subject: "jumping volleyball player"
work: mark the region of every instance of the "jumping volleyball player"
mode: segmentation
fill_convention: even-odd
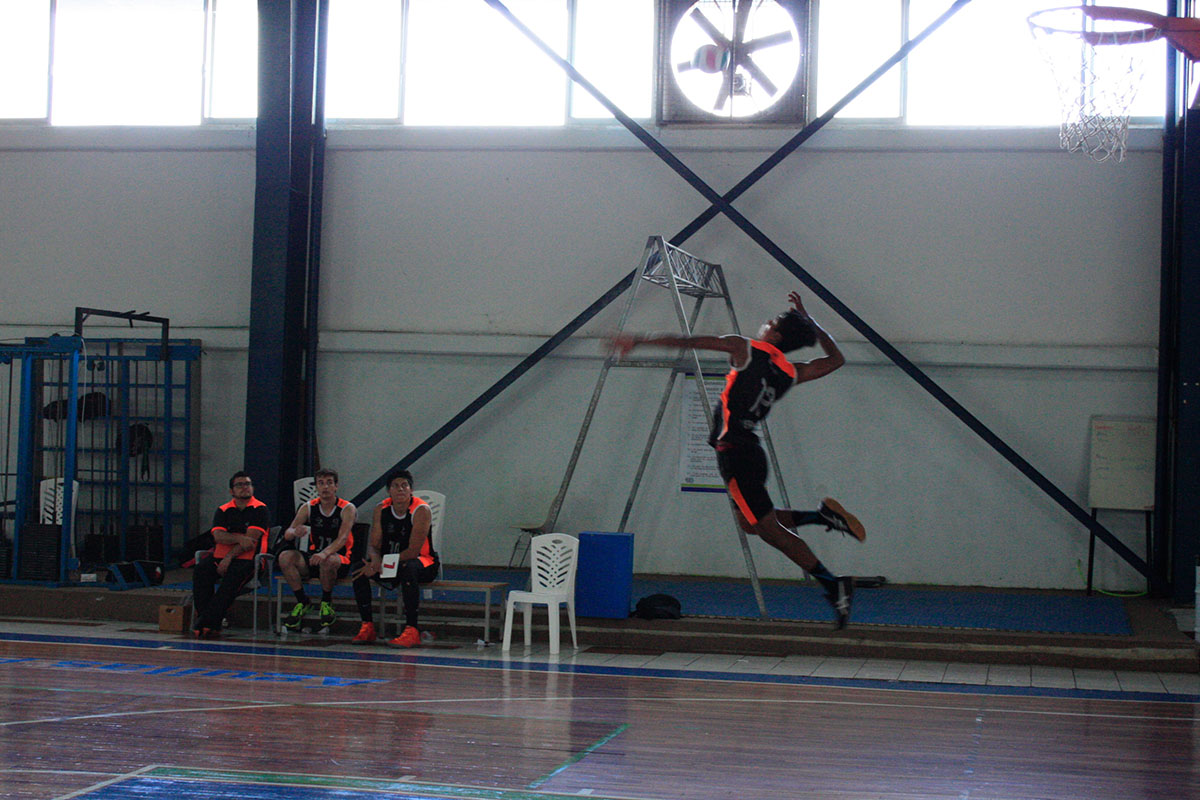
[[[725,352],[732,366],[714,413],[714,425],[709,442],[716,449],[719,471],[726,485],[740,527],[773,546],[820,582],[837,615],[837,629],[843,629],[849,620],[854,578],[833,575],[791,528],[818,524],[865,541],[865,527],[832,498],[824,498],[816,512],[775,508],[766,488],[768,461],[755,430],[774,405],[792,386],[820,378],[841,367],[846,361],[835,341],[803,308],[799,293],[792,291],[788,299],[794,307],[763,324],[756,341],[740,335],[711,336],[621,335],[613,338],[610,345],[620,357],[643,345]],[[818,344],[825,355],[808,362],[789,362],[783,353]]]

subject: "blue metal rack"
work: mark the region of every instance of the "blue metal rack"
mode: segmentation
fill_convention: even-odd
[[[198,495],[192,488],[199,457],[199,341],[119,338],[95,339],[77,335],[27,339],[23,345],[0,346],[0,364],[8,364],[7,386],[8,408],[0,406],[0,422],[5,421],[0,489],[0,580],[70,584],[75,568],[129,560],[167,561],[198,526]],[[53,557],[47,547],[51,535],[37,498],[43,480],[62,478],[61,526],[54,525]],[[13,459],[11,434],[15,418],[18,435]]]

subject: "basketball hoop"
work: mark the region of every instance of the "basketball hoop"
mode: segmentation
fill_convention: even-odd
[[[1158,28],[1125,20],[1097,19],[1093,5],[1046,9],[1030,15],[1028,21],[1031,32],[1056,81],[1062,110],[1060,142],[1062,148],[1071,152],[1083,151],[1096,162],[1123,161],[1128,131],[1129,111],[1144,74],[1145,48],[1136,46],[1160,38],[1162,33]]]

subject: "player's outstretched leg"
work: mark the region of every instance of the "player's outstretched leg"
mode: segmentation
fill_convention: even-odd
[[[826,595],[837,616],[835,627],[836,631],[844,629],[849,621],[854,584],[853,576],[841,576],[836,579],[836,585],[831,593]]]
[[[865,529],[861,522],[853,515],[848,512],[842,505],[832,498],[826,497],[821,502],[818,513],[821,519],[821,523],[826,525],[828,529],[836,530],[849,535],[861,542],[865,541]]]

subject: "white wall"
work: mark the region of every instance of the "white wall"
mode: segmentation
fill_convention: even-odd
[[[826,129],[737,202],[740,211],[1075,500],[1086,501],[1088,420],[1094,414],[1154,416],[1160,197],[1158,136],[1138,130],[1126,163],[1100,165],[1057,151],[1055,131],[897,131]],[[323,239],[319,441],[323,461],[340,469],[348,496],[383,472],[635,266],[649,234],[673,235],[708,204],[625,131],[335,131],[330,135]],[[170,317],[174,334],[204,339],[203,507],[225,498],[224,480],[241,461],[254,164],[250,131],[117,131],[0,129],[0,271],[4,281],[3,336],[26,335],[69,326],[75,305],[142,310]],[[844,344],[851,363],[832,377],[797,389],[772,415],[774,437],[794,506],[831,493],[862,517],[870,532],[865,546],[811,528],[805,535],[835,571],[887,575],[892,581],[1042,587],[1081,586],[1076,561],[1086,558],[1087,532],[821,304],[810,308]],[[597,336],[617,325],[620,301],[415,465],[417,483],[449,494],[448,563],[505,564],[518,524],[542,521],[562,475],[599,368]],[[739,575],[745,572],[724,498],[678,492],[678,409],[671,404],[631,521],[638,572]],[[611,378],[558,527],[571,532],[612,529],[619,518],[665,376],[653,370],[620,370]],[[798,282],[730,223],[719,217],[685,245],[692,253],[724,265],[744,331],[781,309]],[[705,181],[725,192],[793,132],[670,130],[659,134]],[[636,326],[665,329],[674,325],[664,291],[642,293]],[[1100,546],[1100,586],[1138,588],[1139,579]],[[1141,515],[1111,512],[1102,518],[1140,554]],[[754,552],[763,577],[795,577],[796,569],[756,542]],[[725,333],[724,311],[715,305],[700,327]]]

